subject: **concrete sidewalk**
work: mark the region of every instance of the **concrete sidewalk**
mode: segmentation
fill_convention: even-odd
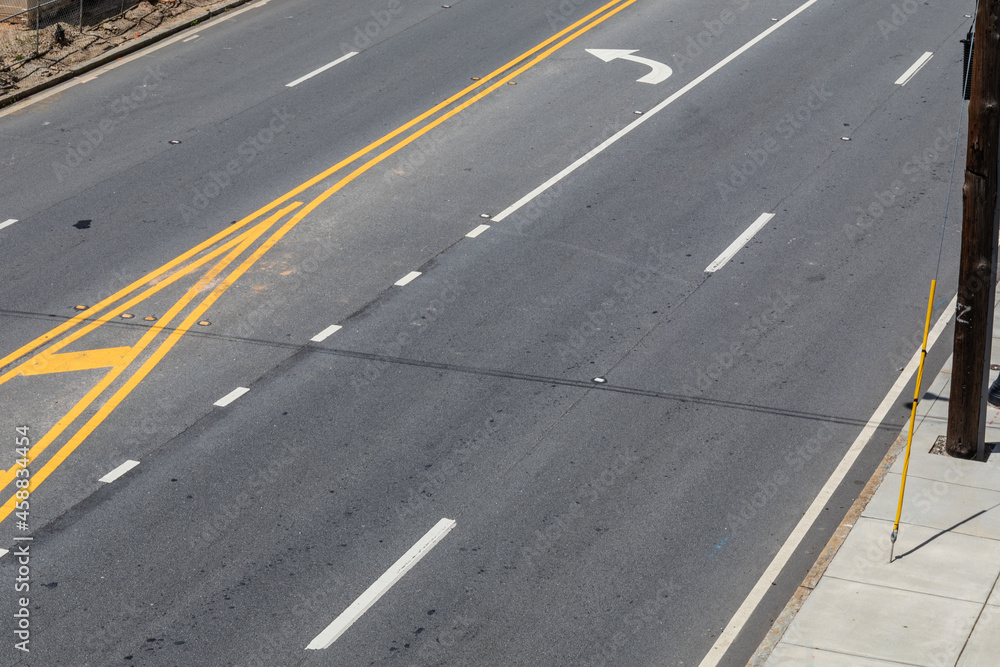
[[[836,536],[773,628],[751,664],[778,667],[809,665],[868,667],[895,665],[1000,667],[1000,519],[1000,450],[986,464],[930,453],[932,446],[944,447],[951,376],[950,358],[919,404],[894,563],[889,563],[890,538],[898,500],[906,434],[893,446],[898,455],[864,507],[859,503],[837,533],[848,532],[841,544]],[[1000,409],[988,406],[986,443],[1000,443]],[[992,360],[1000,359],[1000,329],[994,321]]]

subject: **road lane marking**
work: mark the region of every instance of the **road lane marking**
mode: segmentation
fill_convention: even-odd
[[[481,224],[466,234],[466,237],[471,238],[475,238],[490,228],[490,225],[485,224]]]
[[[130,470],[139,465],[140,461],[128,460],[123,463],[98,480],[99,482],[110,483],[121,477]]]
[[[47,350],[36,356],[29,362],[19,367],[21,376],[27,376],[114,367],[124,363],[131,351],[131,347],[117,347],[55,354]]]
[[[10,552],[6,549],[0,549],[0,558]]]
[[[422,274],[418,271],[412,271],[405,276],[394,283],[395,286],[404,286],[408,284],[414,280]]]
[[[309,643],[305,650],[324,650],[333,643],[401,578],[414,566],[442,539],[455,527],[456,523],[453,519],[443,518],[430,530],[359,597],[327,627]]]
[[[313,342],[322,342],[331,335],[339,330],[343,327],[339,325],[331,325],[310,339]]]
[[[612,0],[518,56],[466,88],[458,92],[372,143],[337,163],[206,240],[103,300],[94,306],[0,359],[0,368],[4,367],[124,297],[154,281],[180,264],[219,242],[291,199],[328,178],[345,167],[359,160],[413,127],[522,62],[580,26],[584,27],[537,57],[527,65],[513,73],[517,75],[535,65],[555,51],[635,2],[637,0]],[[305,212],[311,211],[338,190],[379,161],[391,155],[506,82],[507,77],[455,110],[423,128],[403,142],[384,152],[344,178],[307,206]],[[19,109],[21,105],[15,105],[0,112],[0,117]],[[61,88],[56,87],[41,97],[53,94]],[[115,62],[122,63],[137,56]],[[165,43],[151,48],[161,48]],[[600,15],[614,7],[613,11]],[[594,22],[586,24],[597,16]]]
[[[152,370],[178,341],[202,316],[217,299],[271,247],[301,220],[301,214],[290,219],[224,279],[215,288],[166,339],[141,366],[43,466],[31,475],[29,489],[33,491],[101,424]],[[295,202],[279,211],[248,232],[244,241],[221,260],[186,293],[160,320],[157,327],[151,327],[133,348],[127,363],[114,368],[96,385],[29,450],[28,458],[32,462],[106,390],[177,315],[205,289],[262,234],[288,213],[300,206],[300,202]],[[15,477],[17,465],[0,473],[0,488],[6,488]],[[4,520],[14,509],[17,499],[13,494],[0,509],[0,521]]]
[[[246,247],[260,236],[286,213],[301,205],[300,201],[296,202],[276,214],[268,218],[195,261],[149,287],[137,296],[123,303],[89,324],[59,340],[40,354],[52,354],[90,333],[116,316],[128,310],[196,270],[205,264],[239,245]],[[10,361],[33,350],[27,348],[35,348],[91,316],[95,309],[100,310],[105,304],[106,300],[83,312],[17,351],[0,360],[0,368]],[[0,375],[0,385],[21,373],[21,369],[32,362],[38,355]],[[156,326],[151,327],[151,331],[159,331],[166,327],[166,323],[162,318]]]
[[[293,81],[287,84],[286,87],[293,87],[339,64],[358,54],[358,52],[352,51],[329,63]]]
[[[920,56],[914,64],[895,81],[895,85],[906,85],[909,81],[933,56],[933,52],[926,52],[921,56]]]
[[[184,43],[189,42],[199,38],[201,36],[198,34],[196,34],[192,36],[182,40]]]
[[[194,311],[141,366],[96,412],[31,478],[31,488],[36,488],[65,460],[149,373],[204,312],[240,276],[294,226],[336,192],[370,168],[543,60],[556,51],[637,1],[633,0],[613,0],[507,63],[476,83],[459,92],[249,215],[86,310],[1,359],[0,368],[7,366],[147,285],[203,252],[350,164],[364,157],[409,129],[542,50],[526,64],[455,108],[424,126],[392,147],[354,170],[301,209],[226,279]],[[145,336],[133,349],[126,364],[113,369],[94,387],[32,447],[28,457],[33,460],[71,425],[76,418],[103,393],[153,340]],[[207,284],[205,276],[195,289],[180,300],[148,335],[155,337]],[[249,246],[241,242],[239,248],[210,272],[213,277]],[[268,226],[302,203],[294,202],[263,222]],[[16,498],[12,496],[0,509],[0,523],[13,511]],[[0,472],[0,488],[5,488],[13,478],[13,469]],[[244,234],[253,234],[253,241],[261,232],[255,227],[226,243],[239,243]],[[106,314],[88,326],[99,326],[111,319]],[[0,382],[18,373],[16,369],[0,377]],[[49,347],[50,352],[68,339],[64,338]],[[16,105],[5,111],[15,114],[21,107]],[[115,67],[139,56],[116,61]],[[556,41],[580,26],[584,26],[560,41]],[[164,42],[146,52],[161,48],[170,42]],[[53,88],[50,94],[60,92],[64,88]]]
[[[724,656],[816,520],[820,516],[833,493],[838,488],[889,412],[893,408],[919,364],[921,353],[919,348],[912,357],[840,462],[744,601],[698,667],[715,667]],[[941,314],[927,340],[927,350],[932,348],[954,314],[957,301],[957,294]]]
[[[637,50],[633,49],[585,49],[586,52],[591,54],[606,62],[618,59],[628,60],[642,64],[651,68],[650,72],[635,81],[639,82],[657,84],[669,78],[673,72],[672,68],[661,62],[638,56],[631,55]]]
[[[227,257],[221,260],[183,297],[132,347],[129,358],[116,366],[96,385],[40,439],[34,444],[29,452],[29,459],[33,461],[57,437],[99,396],[152,341],[162,331],[167,327],[174,316],[198,295],[200,289],[215,277],[231,262],[281,217],[300,204],[296,202],[215,251],[198,260],[193,266],[199,266],[215,258],[238,243],[241,245]],[[53,344],[41,354],[50,354],[72,342],[80,334],[84,334],[102,324],[100,320]],[[29,366],[37,356],[15,367],[0,377],[0,383],[21,374],[22,367]],[[0,476],[0,487],[4,487],[13,479],[17,466],[13,467]],[[103,317],[111,318],[119,311],[134,305],[130,301]],[[173,281],[174,275],[146,292],[153,293],[162,285]],[[140,300],[149,295],[145,292],[134,300]]]
[[[136,281],[116,293],[70,319],[0,360],[0,369],[17,360],[77,325],[83,322],[121,298],[125,297],[148,284],[153,284],[137,296],[123,303],[83,328],[62,339],[48,348],[48,352],[55,351],[78,339],[159,291],[196,270],[209,261],[229,251],[233,246],[243,243],[245,239],[251,236],[257,237],[273,222],[273,218],[268,218],[188,265],[171,273],[167,277],[157,280],[161,276],[214,243],[205,242]],[[19,371],[15,368],[0,376],[0,384],[5,382]],[[223,239],[225,235],[218,235],[209,241],[218,241]],[[286,211],[300,205],[302,202],[294,202]],[[162,319],[159,328],[163,326]]]
[[[533,67],[564,46],[639,0],[625,0],[623,3],[534,57],[534,59],[505,75],[495,83],[433,120],[355,169],[325,191],[305,207],[304,212],[307,213],[321,204],[359,176],[392,155],[399,151],[496,90],[511,82],[518,76]],[[611,6],[620,0],[616,0],[605,7]],[[593,13],[598,15],[604,8]]]
[[[773,218],[776,214],[764,212],[746,230],[709,265],[705,269],[705,273],[713,273],[725,265]]]
[[[1,230],[14,224],[19,221],[16,219],[8,219],[0,224],[0,230]]]
[[[220,407],[226,407],[240,397],[249,392],[249,388],[243,387],[238,387],[215,402],[214,405]]]
[[[612,145],[693,89],[758,43],[796,17],[819,0],[808,0],[783,18],[710,68],[628,125],[623,128],[520,199],[492,219],[496,222],[500,222],[515,212]]]
[[[101,406],[90,420],[68,440],[66,444],[30,478],[29,490],[34,490],[96,429],[156,366],[170,350],[239,277],[252,267],[268,250],[293,228],[306,214],[302,209],[281,227],[224,279],[214,289],[183,321],[130,378]],[[256,238],[252,237],[235,250],[208,275],[201,279],[188,293],[185,304],[175,304],[166,320],[175,316],[186,304],[203,291],[228,264],[244,252]],[[13,495],[0,509],[0,521],[4,520],[15,507],[17,496]],[[272,216],[268,221],[276,221],[301,204],[297,201]],[[33,455],[36,444],[29,453],[29,457]],[[112,379],[118,376],[112,371]],[[6,473],[12,474],[13,468]]]

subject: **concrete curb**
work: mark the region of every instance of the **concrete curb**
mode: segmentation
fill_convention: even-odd
[[[904,430],[892,444],[879,466],[847,513],[810,570],[785,607],[775,620],[771,628],[748,662],[746,667],[763,667],[763,666],[802,606],[825,572],[871,499],[882,483],[897,458],[905,449],[908,431]]]
[[[69,80],[81,74],[88,72],[124,56],[130,54],[191,27],[195,24],[207,20],[236,7],[254,1],[252,0],[232,0],[223,5],[207,10],[204,15],[170,27],[150,32],[137,39],[130,40],[85,63],[78,65],[39,84],[0,97],[0,109]]]

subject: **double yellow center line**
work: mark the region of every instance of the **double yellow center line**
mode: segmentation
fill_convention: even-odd
[[[74,369],[110,367],[106,375],[29,450],[28,459],[33,462],[129,368],[162,331],[213,282],[218,282],[207,297],[200,302],[133,373],[31,478],[29,490],[34,490],[97,428],[219,297],[278,241],[319,205],[364,173],[531,68],[572,41],[639,0],[612,0],[479,80],[232,225],[41,336],[0,359],[0,371],[21,360],[0,376],[0,386],[17,375],[30,375]],[[93,351],[92,358],[58,351],[157,293],[213,261],[218,260],[133,347]],[[220,279],[222,272],[283,217],[294,211],[294,215],[256,249],[226,277]],[[355,167],[303,206],[296,197],[351,166]],[[17,465],[0,472],[0,488],[5,488],[14,481]],[[13,494],[0,509],[0,522],[16,507]],[[244,231],[248,225],[277,209],[275,213]],[[27,356],[56,339],[47,349],[24,360]]]

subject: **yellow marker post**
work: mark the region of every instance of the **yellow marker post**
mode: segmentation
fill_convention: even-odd
[[[927,353],[927,344],[936,286],[936,278],[931,283],[919,362],[914,397],[911,407],[911,411],[906,449],[905,450],[904,461],[898,505],[891,537],[890,558],[889,563],[893,561],[894,546],[897,537],[900,520],[906,480],[915,422],[916,410],[921,392],[922,378],[924,363]]]

